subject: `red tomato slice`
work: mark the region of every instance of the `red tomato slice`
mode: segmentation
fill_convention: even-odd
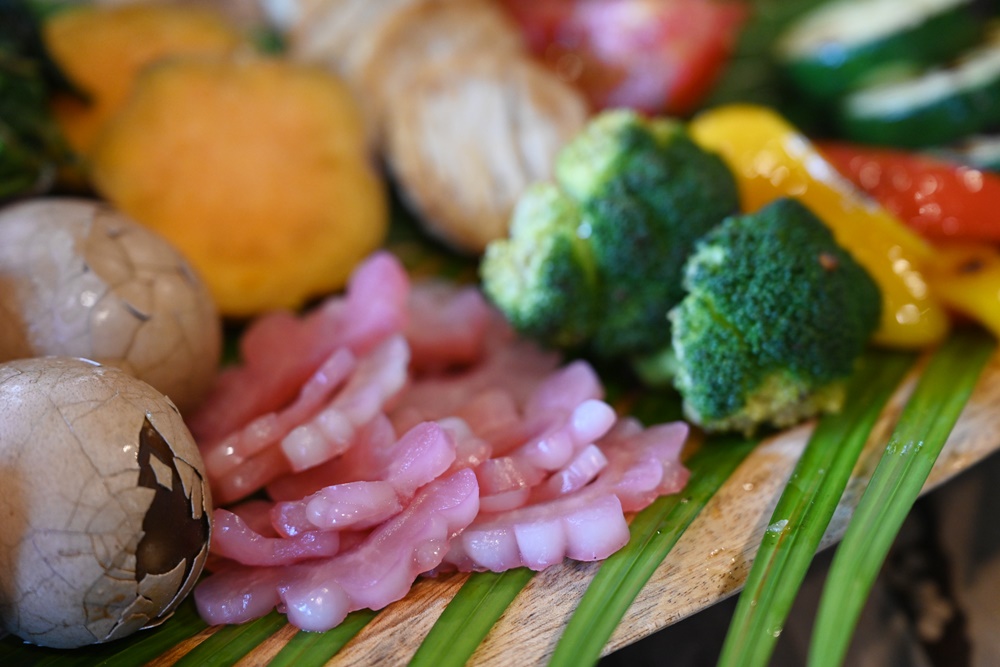
[[[521,27],[532,50],[563,78],[578,85],[596,109],[625,106],[651,113],[685,114],[693,110],[711,88],[731,53],[738,33],[748,13],[746,4],[740,0],[503,0]]]

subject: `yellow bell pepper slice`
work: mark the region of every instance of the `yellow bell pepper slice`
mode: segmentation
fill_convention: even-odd
[[[938,260],[930,268],[928,275],[936,296],[948,307],[978,322],[1000,339],[1000,249],[984,244],[949,244],[940,247]]]
[[[689,129],[692,137],[704,148],[718,153],[732,170],[738,183],[743,211],[752,212],[780,197],[794,197],[807,206],[829,226],[838,242],[866,268],[880,287],[883,298],[882,319],[874,337],[876,344],[901,348],[921,348],[940,342],[948,332],[950,322],[946,310],[932,294],[925,277],[925,268],[934,261],[935,251],[927,242],[908,229],[887,211],[862,194],[828,163],[806,137],[774,111],[761,105],[737,104],[709,110],[692,119]]]

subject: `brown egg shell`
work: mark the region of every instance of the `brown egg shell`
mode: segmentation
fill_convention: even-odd
[[[221,321],[209,292],[185,260],[166,240],[103,203],[84,199],[39,198],[11,205],[0,211],[0,361],[35,356],[56,355],[82,357],[117,366],[168,395],[183,412],[198,405],[216,377],[221,348]]]
[[[0,364],[0,536],[0,627],[32,643],[64,649],[113,640],[163,621],[193,588],[208,556],[211,498],[203,463],[196,445],[175,406],[156,390],[119,370],[78,359],[47,357]]]

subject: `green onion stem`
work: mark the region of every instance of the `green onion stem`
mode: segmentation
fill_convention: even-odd
[[[872,351],[864,357],[848,386],[846,403],[841,411],[821,418],[789,479],[770,519],[738,603],[725,640],[719,662],[720,667],[766,665],[803,579],[838,504],[859,456],[886,403],[915,361],[915,354]]]
[[[229,625],[220,628],[175,662],[175,667],[227,667],[234,664],[287,624],[286,616],[273,611],[269,615],[241,625]]]
[[[822,593],[809,652],[809,666],[816,667],[840,665],[843,661],[866,599],[895,537],[924,484],[938,456],[996,345],[994,340],[978,329],[958,330],[934,353],[907,404],[848,526],[842,542],[835,555]]]
[[[461,667],[466,664],[493,626],[535,573],[528,568],[517,568],[500,573],[484,572],[472,574],[442,613],[410,661],[409,667],[433,666],[438,667]]]
[[[268,667],[320,667],[327,664],[349,641],[377,615],[376,611],[364,609],[350,613],[343,622],[334,628],[325,632],[312,632],[300,631],[280,650],[268,664]]]

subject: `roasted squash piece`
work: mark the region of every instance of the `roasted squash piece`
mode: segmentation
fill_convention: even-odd
[[[127,214],[163,234],[181,250],[205,279],[223,315],[242,317],[278,307],[298,307],[310,298],[342,287],[355,264],[382,243],[387,229],[387,205],[383,183],[369,161],[361,118],[356,103],[340,80],[321,68],[255,56],[238,58],[177,58],[150,67],[137,78],[133,96],[102,134],[92,153],[92,176],[97,189]]]
[[[77,152],[86,154],[103,125],[119,109],[130,92],[136,75],[143,67],[164,57],[182,54],[218,54],[231,52],[245,45],[243,34],[221,16],[206,8],[158,3],[152,4],[142,3],[116,6],[104,5],[82,5],[54,13],[43,25],[43,37],[48,51],[69,80],[86,99],[66,94],[58,95],[53,102],[53,111],[68,141]]]

